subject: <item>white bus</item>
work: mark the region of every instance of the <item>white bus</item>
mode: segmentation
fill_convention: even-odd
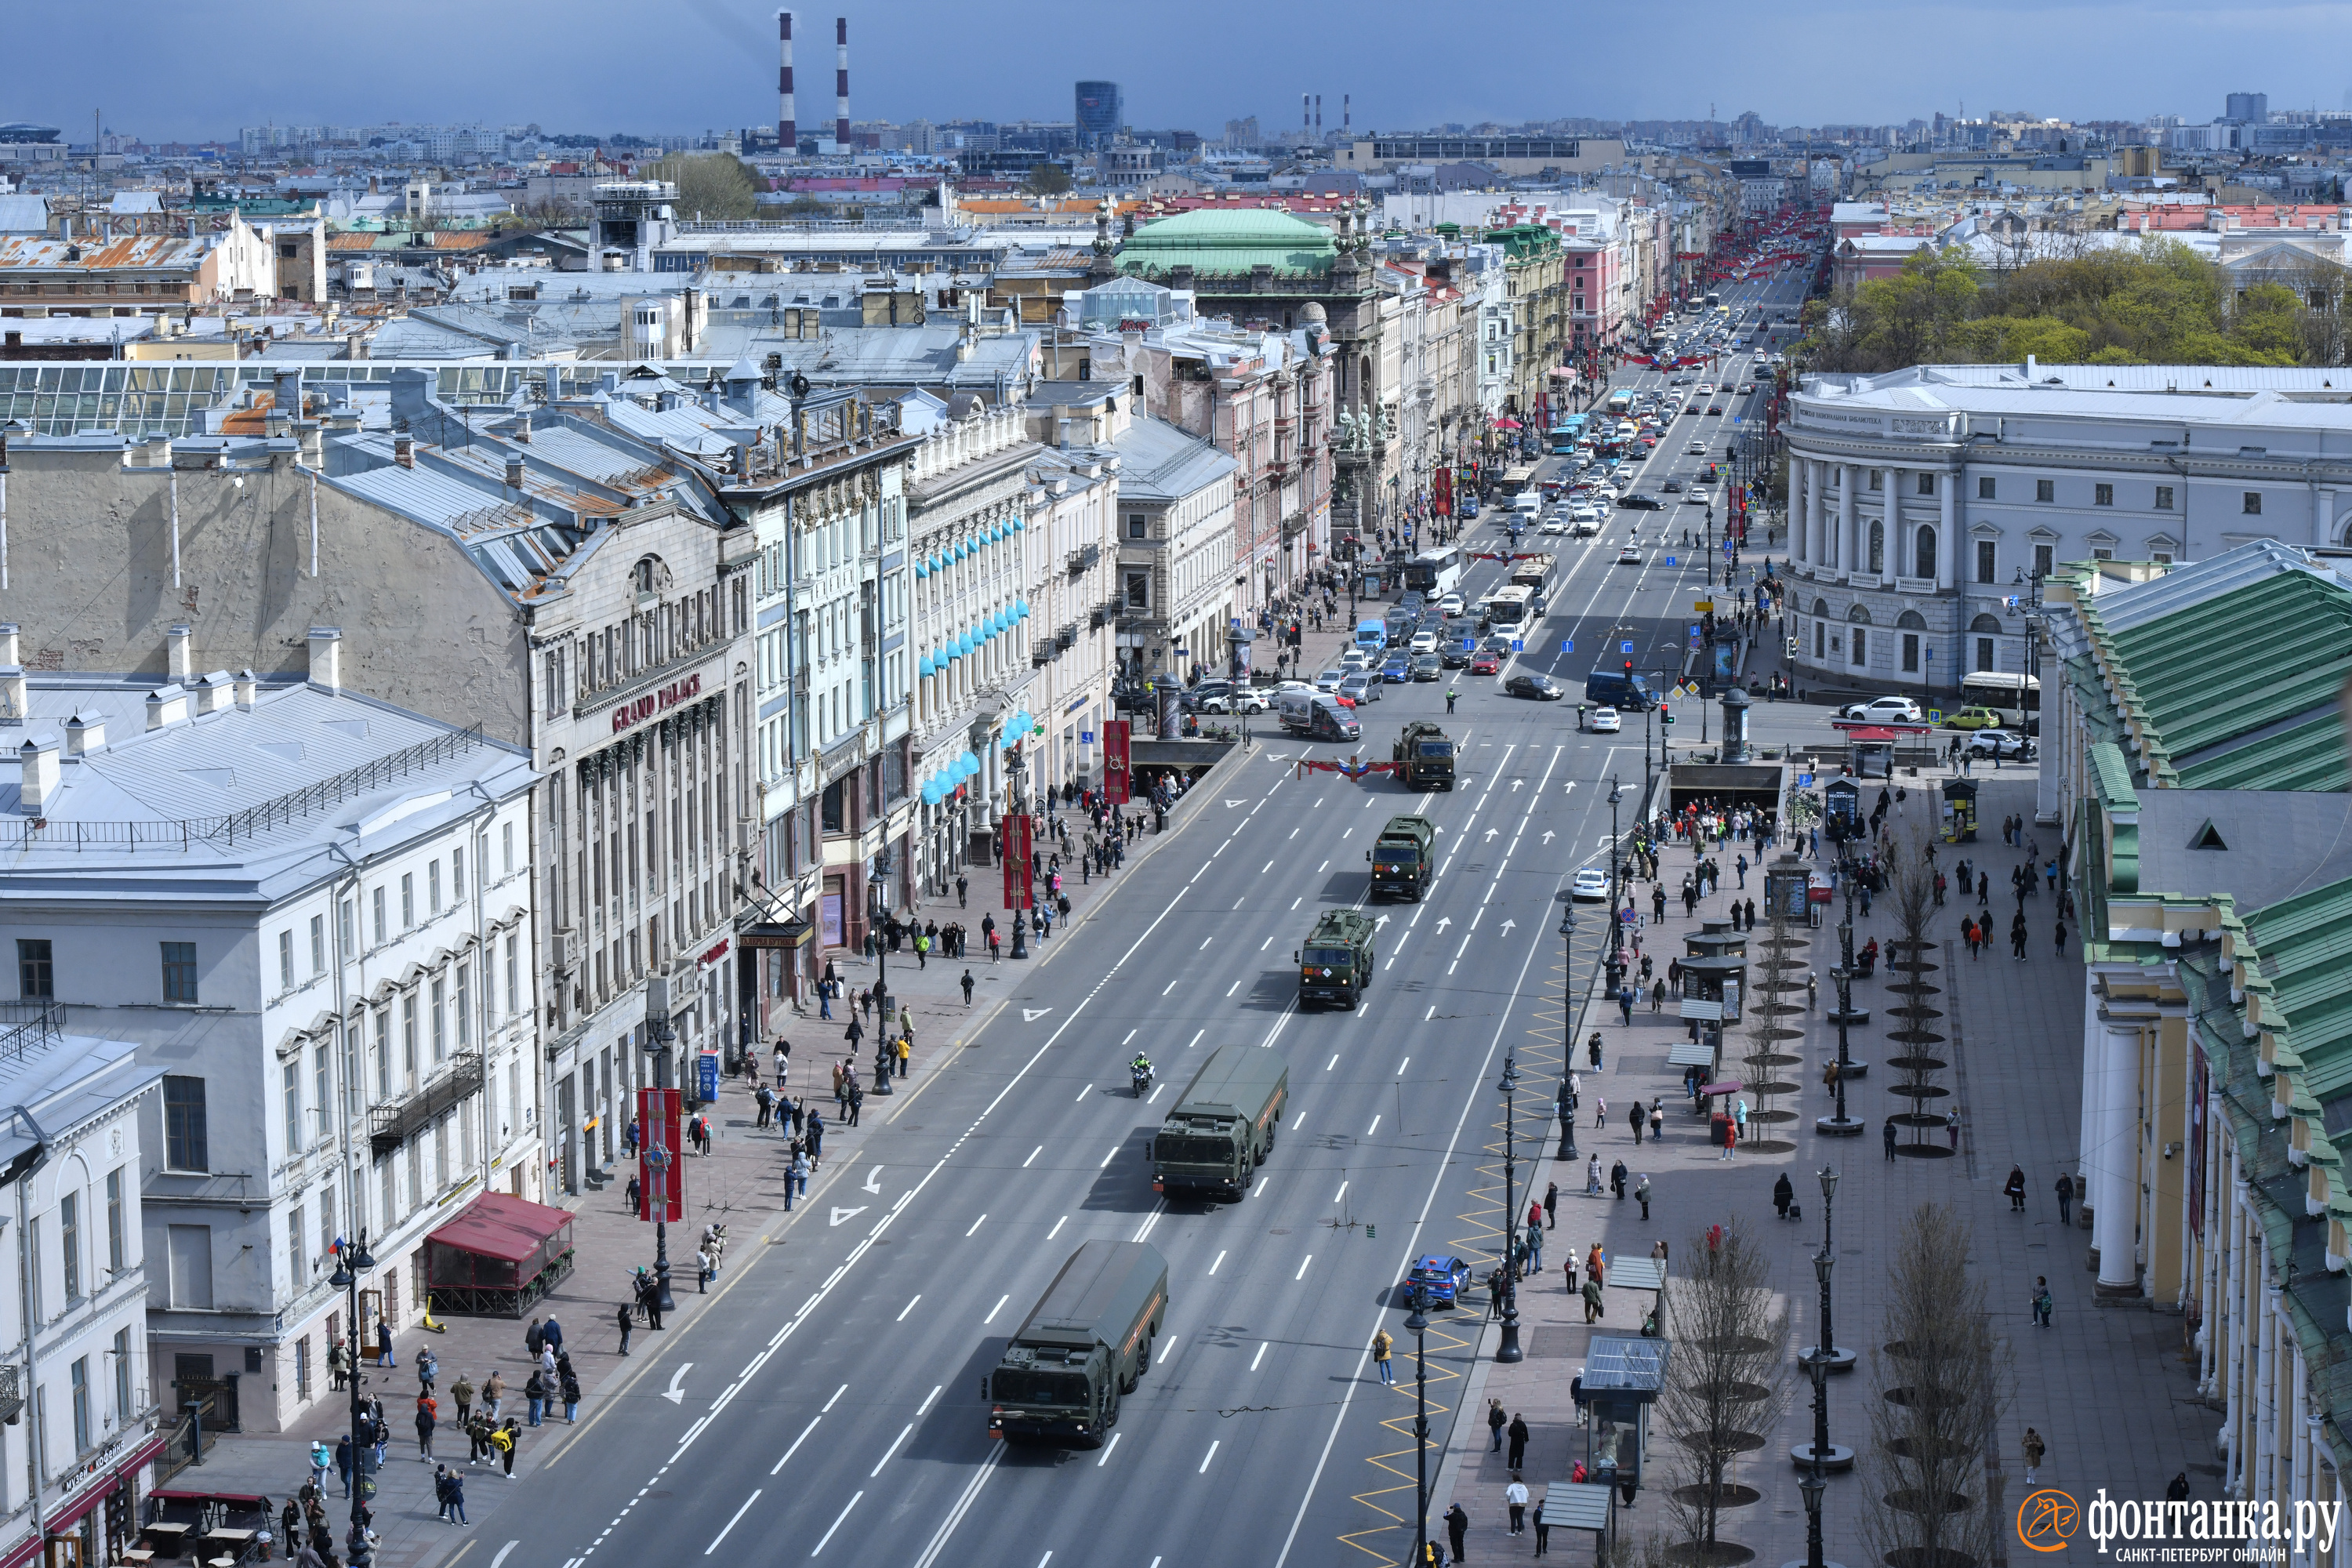
[[[1497,633],[1514,634],[1525,627],[1529,622],[1529,605],[1534,591],[1525,585],[1514,584],[1498,589],[1486,601],[1486,614]]]
[[[1463,556],[1458,547],[1445,546],[1423,552],[1406,563],[1402,574],[1402,587],[1409,591],[1419,591],[1427,600],[1433,601],[1459,588],[1464,571]]]
[[[1966,675],[1961,681],[1960,699],[1963,705],[1982,707],[1997,712],[2003,726],[2024,734],[2039,735],[2040,694],[2038,679],[2020,673],[1981,672]]]

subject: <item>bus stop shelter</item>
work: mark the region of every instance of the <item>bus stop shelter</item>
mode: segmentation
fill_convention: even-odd
[[[439,1309],[446,1313],[518,1319],[571,1273],[574,1262],[571,1212],[495,1193],[476,1197],[456,1218],[426,1236],[427,1284]]]

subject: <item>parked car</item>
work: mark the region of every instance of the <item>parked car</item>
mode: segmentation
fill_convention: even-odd
[[[1848,705],[1840,710],[1840,716],[1847,720],[1888,723],[1895,722],[1918,723],[1923,719],[1918,704],[1907,697],[1891,694]]]
[[[2002,721],[1999,713],[1987,707],[1965,707],[1944,721],[1946,727],[1959,730],[1987,730],[2000,727]]]
[[[1971,757],[1994,757],[2032,760],[2037,753],[2031,739],[2002,729],[1979,730],[1969,740],[1966,750]]]
[[[1565,696],[1565,688],[1542,674],[1524,673],[1510,678],[1504,685],[1507,695],[1538,700],[1558,700]]]
[[[1574,876],[1571,886],[1571,900],[1580,902],[1606,901],[1610,897],[1607,873],[1598,867],[1587,867],[1579,869]]]

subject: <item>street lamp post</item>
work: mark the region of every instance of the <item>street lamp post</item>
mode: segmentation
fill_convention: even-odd
[[[1515,1095],[1518,1083],[1514,1058],[1507,1056],[1503,1076],[1497,1087],[1506,1098],[1506,1250],[1503,1265],[1505,1303],[1502,1322],[1502,1338],[1495,1358],[1498,1363],[1516,1363],[1525,1355],[1519,1342],[1519,1324],[1516,1303],[1516,1244],[1517,1240],[1515,1129]]]
[[[1580,1157],[1575,1140],[1575,1123],[1579,1099],[1570,1086],[1574,1054],[1573,1026],[1573,941],[1578,923],[1573,907],[1565,911],[1559,929],[1564,946],[1563,1022],[1563,1068],[1556,1098],[1556,1109],[1560,1126],[1560,1142],[1555,1159],[1570,1163]],[[1610,919],[1615,923],[1613,901]]]
[[[345,1293],[351,1334],[347,1342],[349,1358],[349,1438],[351,1445],[351,1524],[355,1538],[360,1531],[367,1500],[375,1484],[362,1459],[361,1425],[362,1408],[360,1362],[363,1336],[359,1313],[358,1288],[361,1278],[372,1272],[375,1266],[363,1228],[352,1246],[336,1245],[336,1268],[330,1280],[331,1287]],[[289,1557],[297,1543],[289,1540]]]
[[[1840,962],[1830,973],[1838,997],[1835,1010],[1829,1016],[1839,1031],[1834,1115],[1816,1120],[1817,1131],[1830,1136],[1855,1136],[1866,1130],[1863,1121],[1849,1116],[1845,1100],[1847,1079],[1866,1074],[1869,1063],[1852,1061],[1849,1052],[1849,1028],[1869,1022],[1869,1012],[1853,1007],[1851,986],[1855,973],[1853,952],[1853,881],[1850,872],[1844,875],[1844,915],[1839,927]]]
[[[1428,1423],[1426,1402],[1425,1332],[1429,1323],[1425,1314],[1426,1286],[1418,1284],[1413,1289],[1412,1310],[1404,1326],[1416,1336],[1416,1542],[1413,1568],[1423,1568],[1428,1559],[1428,1480],[1426,1469],[1428,1445]]]
[[[1832,1372],[1851,1370],[1855,1363],[1853,1352],[1835,1346],[1831,1325],[1832,1283],[1834,1263],[1831,1214],[1839,1177],[1834,1168],[1825,1164],[1817,1174],[1824,1204],[1824,1241],[1813,1262],[1821,1290],[1821,1335],[1819,1344],[1800,1358],[1814,1386],[1812,1442],[1791,1447],[1790,1458],[1807,1472],[1801,1482],[1808,1514],[1808,1556],[1801,1568],[1839,1568],[1824,1561],[1820,1507],[1828,1472],[1849,1470],[1855,1461],[1853,1448],[1831,1443],[1828,1432],[1827,1379]],[[1793,1563],[1785,1568],[1801,1568]]]
[[[877,971],[875,992],[878,1039],[874,1093],[885,1097],[893,1094],[887,1038],[890,1012],[887,981],[887,943],[880,930],[887,910],[887,885],[891,873],[890,857],[887,848],[875,856],[869,872],[869,929],[874,942]]]

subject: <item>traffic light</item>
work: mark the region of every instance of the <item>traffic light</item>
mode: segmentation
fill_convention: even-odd
[[[1669,703],[1663,700],[1660,703],[1661,722],[1664,727],[1671,728],[1676,720]]]

